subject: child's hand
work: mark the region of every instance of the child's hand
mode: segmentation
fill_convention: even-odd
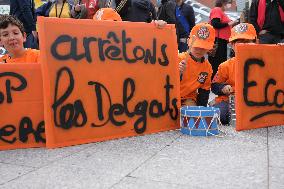
[[[156,27],[160,29],[165,27],[167,24],[168,23],[162,20],[155,20],[153,21]]]
[[[186,62],[184,60],[180,62],[179,65],[179,70],[180,74],[182,74],[186,68]]]
[[[222,90],[223,94],[228,95],[230,95],[233,91],[233,90],[232,86],[228,85],[224,86]]]

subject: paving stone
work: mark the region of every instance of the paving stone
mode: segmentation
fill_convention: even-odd
[[[175,184],[160,182],[149,180],[140,179],[131,177],[126,177],[120,182],[111,188],[112,189],[188,189],[188,186],[183,185],[185,186]],[[196,187],[195,189],[197,189]]]
[[[269,157],[270,163],[269,161],[270,166],[276,167],[280,167],[284,168],[284,126],[280,127],[270,127],[268,131],[268,135],[269,153]]]
[[[99,143],[82,151],[81,152],[65,158],[55,163],[58,165],[75,165],[79,167],[92,169],[95,170],[112,170],[113,172],[122,173],[126,175],[139,166],[158,152],[167,145],[171,144],[173,140],[180,136],[179,132],[173,131],[175,132],[167,132],[145,136],[128,138],[110,141]]]
[[[284,128],[283,126],[281,127],[270,127],[268,130],[268,134],[269,154],[269,183],[270,189],[280,189],[284,188]]]
[[[1,185],[20,176],[26,174],[31,171],[35,169],[34,168],[21,166],[14,165],[8,164],[0,163],[0,187],[1,189]]]
[[[158,181],[183,185],[188,185],[188,187],[215,188],[267,188],[268,184],[267,178],[268,178],[267,167],[268,163],[267,156],[267,139],[265,136],[266,129],[262,129],[251,131],[237,133],[231,128],[225,128],[227,134],[224,138],[212,137],[192,137],[184,135],[173,144],[162,151],[156,156],[138,169],[130,175],[138,178]]]
[[[284,187],[284,168],[280,167],[270,167],[269,174],[270,174],[269,183],[269,189],[283,189]]]
[[[86,145],[81,145],[63,148],[53,149],[39,148],[21,149],[2,151],[0,151],[0,162],[1,162],[20,165],[25,165],[33,167],[41,167],[46,165],[54,161],[75,153],[80,151],[94,144],[84,144]]]
[[[108,188],[119,181],[124,175],[112,173],[111,170],[101,170],[85,169],[80,167],[72,166],[59,166],[53,164],[47,167],[41,168],[27,175],[25,175],[17,179],[12,181],[5,184],[0,187],[2,189],[40,189],[38,188],[45,189],[82,189],[91,188],[93,189]]]

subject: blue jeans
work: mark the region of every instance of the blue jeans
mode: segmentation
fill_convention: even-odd
[[[219,103],[214,105],[214,107],[219,108],[220,110],[220,120],[223,125],[229,124],[230,117],[229,104],[228,102],[223,101]]]
[[[39,48],[38,45],[37,39],[35,39],[34,35],[31,33],[27,33],[26,43],[25,41],[24,46],[26,48],[38,49]]]

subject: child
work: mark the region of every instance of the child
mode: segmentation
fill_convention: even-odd
[[[220,109],[221,117],[220,115],[222,124],[228,124],[229,122],[229,103],[228,96],[234,93],[235,83],[235,70],[236,58],[234,57],[230,59],[219,65],[218,71],[214,78],[212,82],[212,92],[217,95],[218,95],[215,100],[215,104],[214,106],[219,108]],[[234,27],[231,31],[231,36],[229,40],[229,41],[232,45],[233,50],[235,49],[235,45],[238,43],[252,43],[256,41],[256,31],[253,25],[246,23],[241,23]]]
[[[181,84],[181,99],[182,105],[193,106],[207,106],[210,91],[211,83],[212,68],[209,62],[205,59],[205,55],[213,48],[215,37],[215,32],[214,28],[210,25],[206,23],[200,23],[193,27],[188,41],[189,47],[189,52],[179,54],[179,70],[182,75]]]
[[[39,51],[34,49],[25,49],[23,45],[23,44],[26,40],[26,33],[25,35],[23,24],[16,18],[10,15],[2,15],[0,19],[0,42],[8,52],[9,53],[5,55],[0,58],[0,62],[3,63],[38,63]]]

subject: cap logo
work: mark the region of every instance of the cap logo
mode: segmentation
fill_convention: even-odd
[[[197,33],[198,38],[205,40],[210,36],[210,32],[208,28],[205,26],[201,26],[203,27],[200,27]]]
[[[235,32],[239,34],[240,34],[244,33],[248,31],[248,27],[247,24],[244,24],[242,23],[240,24],[235,27]]]
[[[97,11],[96,16],[97,20],[102,20],[102,16],[104,12],[104,11],[105,10],[101,9]]]

